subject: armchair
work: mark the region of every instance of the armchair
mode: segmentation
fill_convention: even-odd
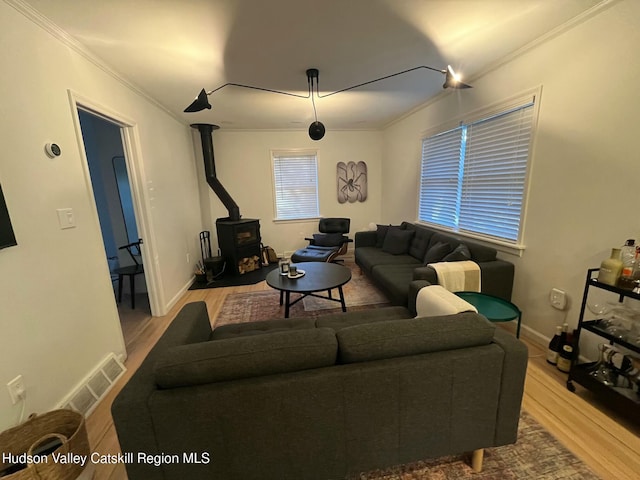
[[[310,243],[307,247],[298,250],[292,255],[291,259],[294,263],[314,261],[319,262],[338,262],[337,257],[346,254],[348,248],[348,244],[353,241],[347,236],[350,228],[350,218],[321,218],[319,222],[319,233],[313,234],[312,238],[305,238]]]

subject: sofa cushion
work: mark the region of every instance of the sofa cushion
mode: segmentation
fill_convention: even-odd
[[[482,262],[495,261],[497,253],[496,249],[470,241],[466,241],[464,242],[471,254],[471,259],[477,263]],[[452,251],[462,243],[460,238],[443,233],[436,233],[431,237],[430,246],[434,245],[439,242],[448,243],[450,246]]]
[[[489,262],[497,260],[497,249],[476,243],[470,242],[465,242],[470,251],[472,260],[478,263],[483,262]]]
[[[460,243],[453,251],[445,256],[442,261],[446,262],[465,261],[471,259],[471,254],[468,247],[464,243]]]
[[[318,328],[331,328],[335,331],[351,326],[366,323],[370,323],[382,321],[387,321],[393,319],[412,318],[414,315],[407,308],[399,306],[393,307],[384,307],[373,309],[359,310],[322,316],[317,318],[315,322]]]
[[[351,363],[377,360],[485,345],[492,343],[495,327],[482,316],[471,312],[453,315],[394,320],[358,325],[339,330],[335,333],[338,340],[338,358],[341,363]]]
[[[408,253],[415,258],[421,262],[427,250],[429,245],[430,239],[434,232],[425,228],[418,226],[413,226],[413,228],[407,226],[406,229],[412,229],[416,232],[411,242]]]
[[[409,283],[413,280],[414,270],[420,264],[414,263],[401,263],[397,264],[387,264],[375,265],[371,272],[371,277],[375,284],[381,288],[387,296],[393,305],[406,305],[409,287]],[[414,258],[407,255],[408,256],[397,256],[400,258]]]
[[[358,265],[367,272],[371,272],[373,268],[379,265],[392,265],[409,264],[417,267],[421,265],[421,263],[410,255],[393,255],[382,251],[382,249],[374,247],[360,247],[355,250],[355,260]]]
[[[405,230],[398,227],[390,227],[388,230],[384,240],[382,250],[393,255],[398,255],[405,254],[408,252],[410,244],[415,232],[411,230]]]
[[[336,361],[337,345],[334,331],[327,328],[312,328],[308,329],[282,331],[263,335],[243,336],[174,347],[167,350],[158,359],[155,366],[155,383],[161,388],[173,388],[290,372],[333,365]]]
[[[313,319],[305,318],[291,319],[278,319],[242,323],[234,324],[230,324],[217,327],[211,333],[210,340],[217,340],[227,338],[233,338],[241,336],[247,336],[299,329],[304,329],[315,328],[315,323]]]
[[[378,224],[377,226],[376,235],[376,243],[375,247],[382,248],[384,241],[385,238],[389,228],[392,225],[382,225]]]
[[[342,244],[346,238],[342,233],[317,233],[313,235],[313,245],[317,246],[328,247],[333,247],[342,245]]]
[[[452,247],[448,243],[442,242],[437,242],[429,247],[425,254],[423,260],[423,264],[427,265],[432,263],[436,263],[442,261],[444,257],[448,255],[452,251]]]

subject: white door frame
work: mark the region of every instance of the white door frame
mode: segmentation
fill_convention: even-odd
[[[88,164],[78,112],[79,109],[100,117],[120,127],[124,153],[131,189],[134,210],[138,232],[144,241],[141,247],[143,257],[146,282],[152,316],[161,316],[166,314],[166,303],[164,298],[162,282],[159,273],[159,262],[157,254],[154,230],[150,214],[151,208],[145,185],[147,184],[137,125],[135,121],[123,115],[93,101],[69,89],[68,93],[80,151],[84,158],[83,167],[87,188],[92,200],[92,212],[96,226],[100,229],[100,224]],[[108,273],[108,266],[105,257],[105,264]]]

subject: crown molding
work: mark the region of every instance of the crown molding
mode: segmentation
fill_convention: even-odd
[[[515,50],[505,55],[484,68],[471,77],[465,79],[464,81],[472,84],[483,77],[534,49],[561,35],[600,13],[604,10],[619,2],[619,0],[603,0],[592,7],[582,12],[546,33]],[[437,102],[446,96],[454,93],[454,90],[440,91],[440,93],[388,122],[383,127],[383,131],[407,118],[419,111]]]
[[[65,46],[72,50],[113,78],[126,87],[166,113],[184,125],[185,123],[184,119],[180,117],[145,91],[140,87],[112,68],[103,60],[72,36],[30,5],[21,0],[3,0],[6,4],[13,8],[33,23],[41,28]]]

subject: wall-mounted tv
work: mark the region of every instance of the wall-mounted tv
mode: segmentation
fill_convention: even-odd
[[[5,201],[1,185],[0,186],[0,249],[12,246],[17,245],[14,233]]]

